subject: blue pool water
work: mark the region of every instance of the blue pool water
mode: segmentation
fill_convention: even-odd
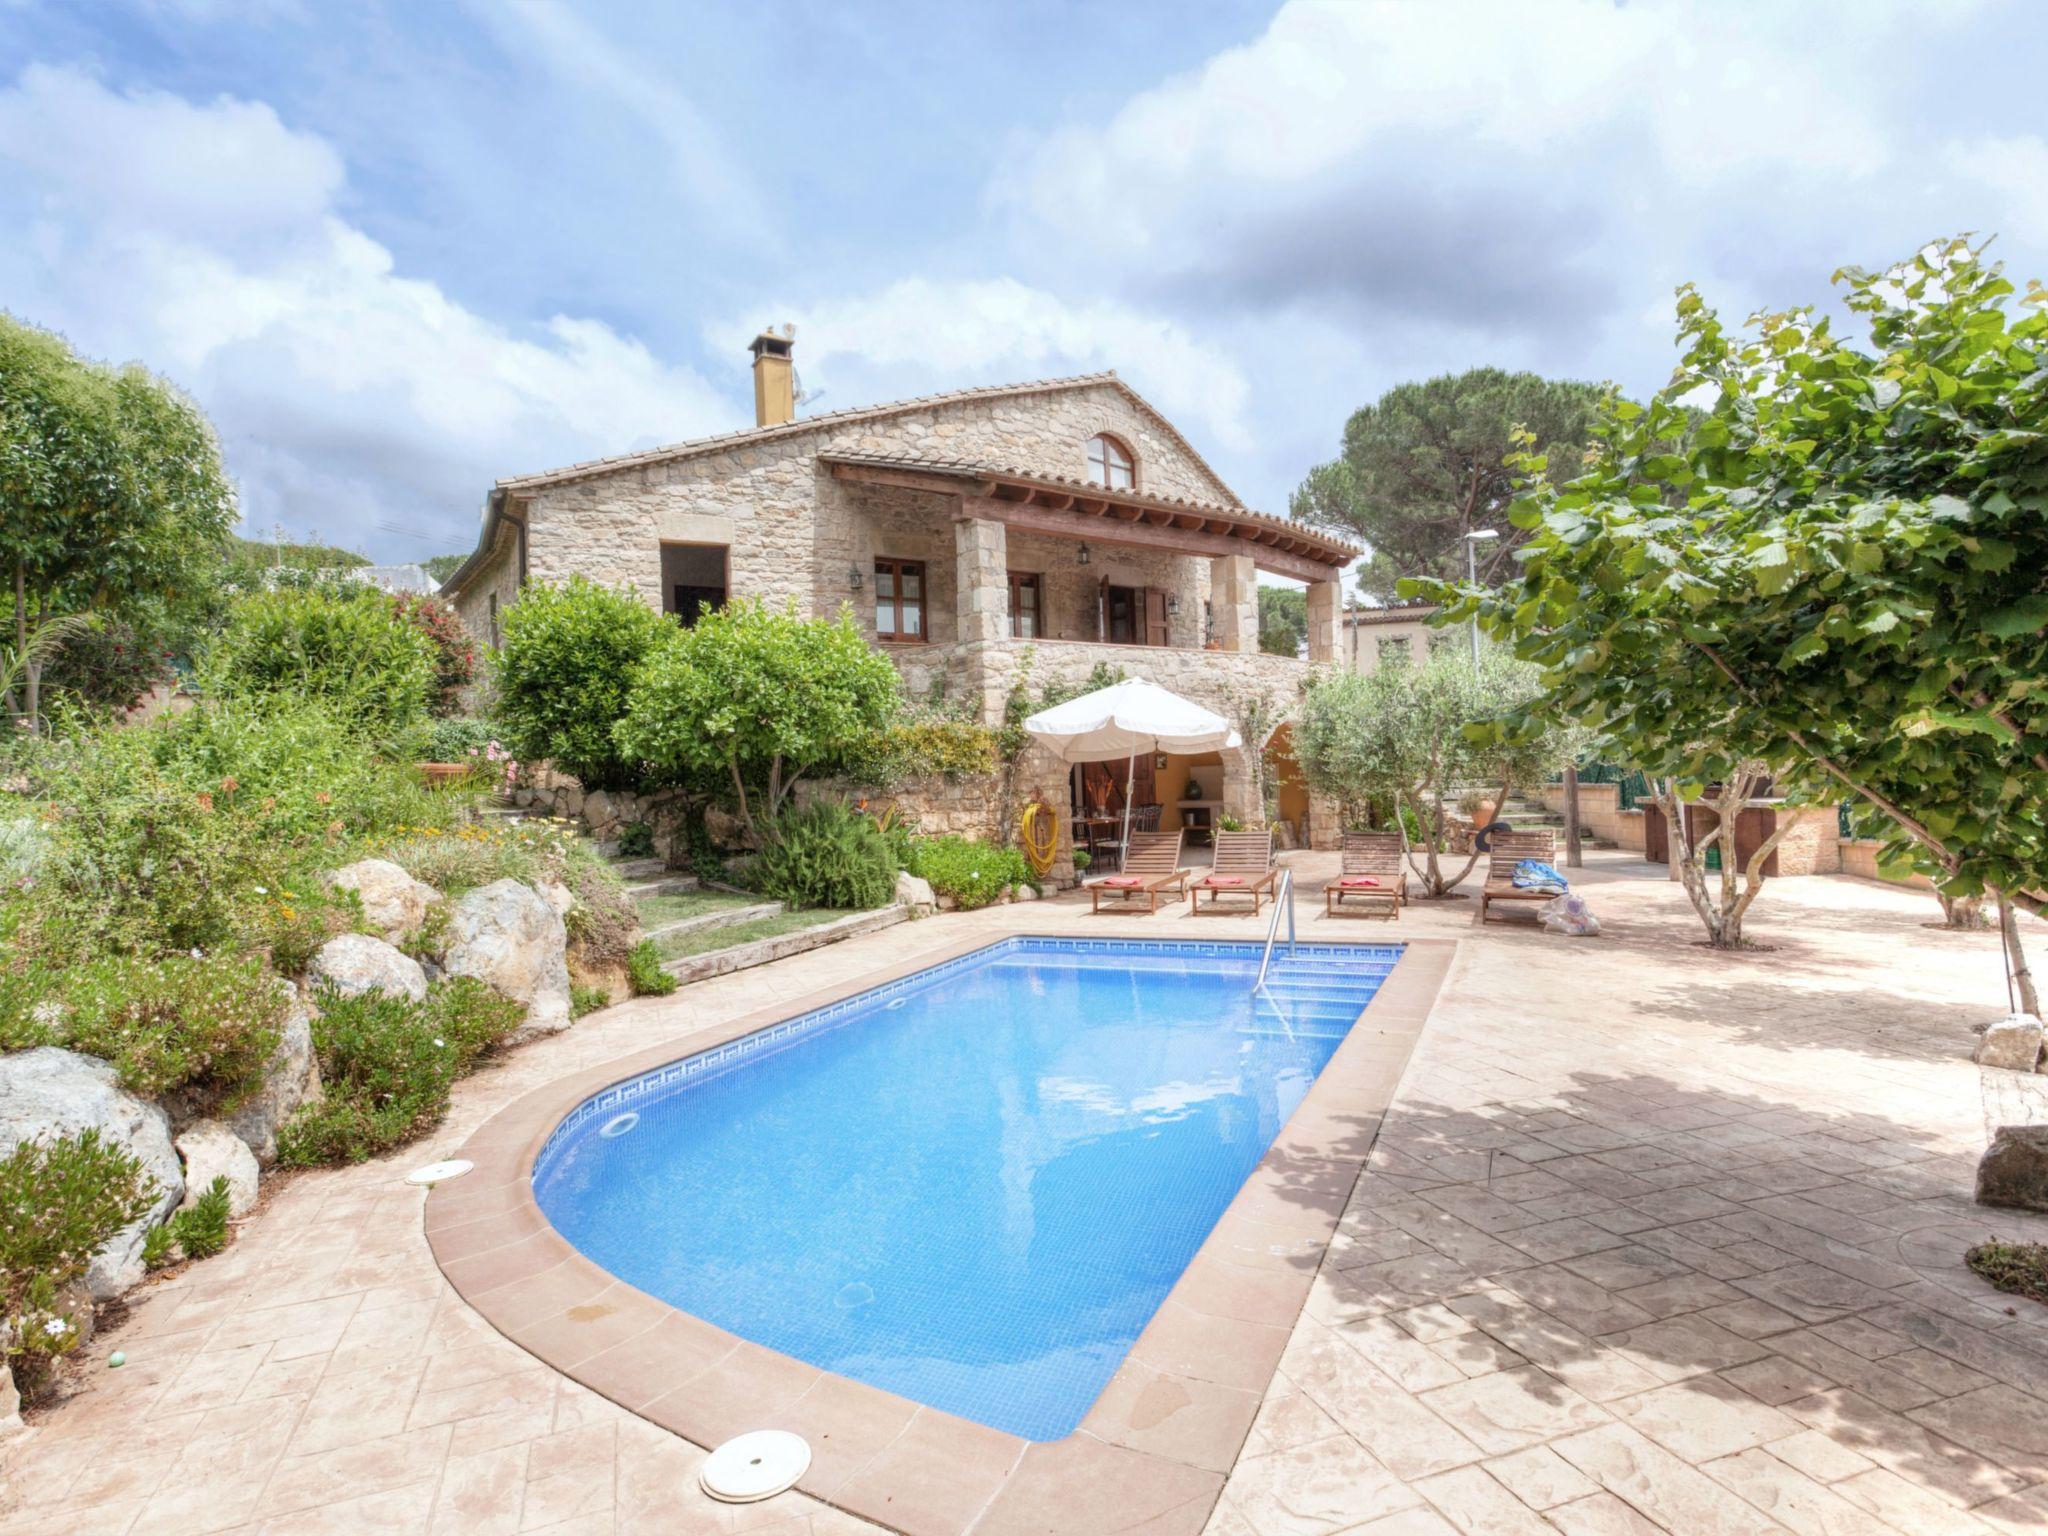
[[[1059,1439],[1076,1426],[1400,954],[1400,945],[1305,946],[1276,958],[1266,991],[1252,995],[1260,947],[1250,944],[1011,939],[610,1089],[583,1104],[552,1136],[535,1169],[536,1198],[553,1226],[594,1262],[646,1292],[776,1351],[1031,1440]]]

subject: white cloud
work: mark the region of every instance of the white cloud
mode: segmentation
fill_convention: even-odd
[[[1114,368],[1158,407],[1230,447],[1247,442],[1249,385],[1239,369],[1221,350],[1200,341],[1182,326],[1116,302],[1072,302],[1009,277],[961,282],[915,276],[865,294],[759,305],[753,315],[798,325],[797,361],[807,390],[830,390],[826,409],[888,397],[891,387],[900,394]],[[759,319],[715,325],[706,336],[717,352],[733,356],[758,329]]]
[[[2048,246],[2048,141],[2036,133],[2013,137],[1980,137],[1950,144],[1946,159],[1949,170],[1995,192],[2008,211],[2002,232],[2037,245]]]
[[[517,330],[469,310],[431,281],[398,272],[390,251],[342,217],[343,165],[323,140],[287,129],[266,106],[224,98],[201,105],[160,93],[116,94],[78,73],[35,67],[0,94],[0,214],[19,213],[30,238],[0,247],[0,289],[22,317],[63,330],[88,353],[140,358],[190,389],[212,413],[242,485],[249,522],[357,536],[396,557],[417,557],[473,538],[474,511],[494,477],[730,426],[735,407],[692,371],[668,364],[600,321],[563,315]],[[398,542],[369,531],[385,522],[421,527],[432,539]]]

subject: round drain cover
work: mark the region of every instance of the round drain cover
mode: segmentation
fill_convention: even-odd
[[[725,1443],[712,1452],[699,1475],[702,1488],[713,1498],[730,1503],[749,1503],[764,1500],[794,1487],[812,1461],[810,1447],[800,1436],[786,1431],[765,1430],[747,1433]]]
[[[465,1175],[472,1170],[472,1162],[462,1159],[455,1159],[430,1164],[412,1171],[405,1176],[408,1183],[429,1186]]]

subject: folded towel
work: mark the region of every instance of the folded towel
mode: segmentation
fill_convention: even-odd
[[[1377,888],[1380,883],[1375,877],[1347,877],[1340,879],[1337,883],[1341,889],[1356,889]]]
[[[1142,878],[1133,876],[1117,876],[1104,879],[1099,883],[1106,887],[1119,888],[1141,888],[1144,882]]]
[[[1201,883],[1208,886],[1221,887],[1229,887],[1240,886],[1245,883],[1243,877],[1212,875],[1204,878]]]
[[[1511,877],[1511,884],[1517,888],[1531,891],[1561,893],[1568,889],[1568,883],[1561,873],[1543,861],[1531,859],[1518,861]]]

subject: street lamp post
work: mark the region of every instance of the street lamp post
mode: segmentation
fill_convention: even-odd
[[[1464,538],[1467,554],[1469,583],[1476,585],[1476,550],[1480,543],[1496,540],[1500,534],[1494,529],[1474,529],[1465,533]],[[1469,622],[1471,656],[1473,666],[1476,672],[1479,662],[1479,634],[1475,618]]]

